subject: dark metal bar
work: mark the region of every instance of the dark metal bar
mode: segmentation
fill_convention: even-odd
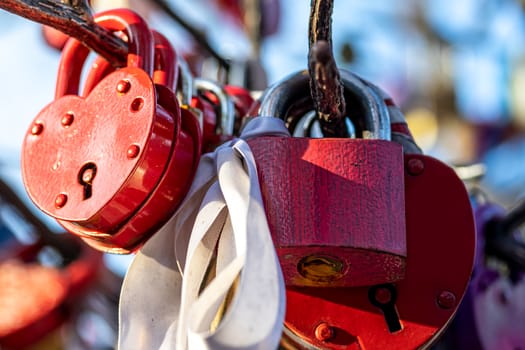
[[[341,83],[338,69],[333,55],[332,48],[331,20],[333,9],[333,0],[312,0],[309,24],[309,48],[308,67],[310,78],[310,86],[312,97],[321,125],[324,135],[330,137],[346,137],[347,133],[343,116],[345,115],[346,107],[343,87]]]
[[[92,12],[87,0],[72,0],[68,1],[52,0],[2,0],[0,3],[0,8],[7,11],[33,21],[50,26],[68,35],[77,39],[92,50],[104,57],[112,64],[116,66],[124,66],[127,53],[127,44],[123,41],[102,27],[94,24]]]

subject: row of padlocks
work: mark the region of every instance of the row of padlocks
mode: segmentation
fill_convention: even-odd
[[[245,86],[230,85],[192,75],[187,63],[163,33],[153,29],[141,15],[129,9],[114,9],[96,13],[90,26],[118,38],[128,51],[120,58],[118,46],[108,57],[89,49],[80,38],[66,38],[61,53],[54,98],[32,121],[22,143],[21,170],[25,189],[36,206],[59,223],[70,235],[61,239],[42,231],[38,242],[22,249],[18,245],[1,251],[0,278],[10,275],[10,290],[0,301],[10,313],[0,330],[1,349],[31,348],[75,314],[74,305],[101,304],[93,286],[115,289],[112,277],[100,272],[102,253],[136,255],[125,276],[118,302],[113,302],[108,318],[117,323],[118,338],[112,346],[122,349],[319,349],[519,348],[525,344],[523,317],[518,308],[497,314],[508,325],[485,335],[482,329],[493,329],[490,311],[479,306],[488,293],[499,293],[502,282],[517,287],[522,283],[524,246],[516,232],[523,219],[523,206],[509,212],[468,189],[452,167],[420,151],[403,114],[390,96],[379,87],[348,70],[338,69],[324,38],[313,40],[308,70],[299,70],[256,94]],[[47,272],[39,283],[23,265],[33,263],[44,246],[54,246],[64,259],[59,268]],[[16,300],[20,274],[25,274],[32,292],[47,286],[45,309]],[[1,203],[16,203],[16,208],[36,227],[38,222],[6,187]],[[517,294],[502,296],[504,305],[520,305]],[[488,259],[504,264],[507,272],[487,266]],[[311,1],[319,7],[331,5],[329,1]]]

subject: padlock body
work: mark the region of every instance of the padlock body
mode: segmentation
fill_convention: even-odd
[[[85,227],[97,229],[109,233],[114,232],[147,198],[162,177],[171,152],[175,128],[173,118],[156,107],[156,92],[150,77],[142,69],[127,67],[112,73],[101,81],[87,98],[70,95],[59,98],[43,109],[35,119],[24,140],[22,158],[22,172],[25,185],[30,197],[42,210],[56,218],[78,223]],[[117,85],[126,81],[130,87],[126,93],[117,92]],[[41,125],[41,132],[35,133],[34,125]],[[91,187],[86,194],[87,181]],[[86,178],[91,170],[91,180]],[[62,204],[56,201],[62,197]]]
[[[465,186],[452,169],[436,159],[421,155],[405,155],[405,199],[408,255],[405,278],[391,285],[398,291],[394,306],[402,329],[390,332],[383,311],[370,302],[370,287],[345,288],[287,288],[285,328],[285,338],[294,344],[308,343],[307,349],[314,346],[325,349],[427,349],[440,335],[455,314],[470,280],[476,247],[473,212]],[[316,327],[323,322],[336,331],[328,343],[317,339],[315,333]],[[419,165],[416,173],[411,166],[414,161]]]
[[[201,152],[201,131],[197,117],[187,108],[181,108],[179,113],[173,114],[177,127],[173,138],[175,141],[170,159],[163,175],[157,186],[153,189],[149,197],[119,229],[111,234],[105,234],[96,230],[90,230],[69,221],[58,220],[60,224],[70,232],[81,237],[87,244],[99,250],[115,254],[127,254],[135,251],[169,219],[173,214],[189,188],[197,167]],[[168,88],[161,86],[156,86],[159,101],[167,110],[176,111],[178,107],[175,96]]]
[[[263,137],[249,140],[257,164],[262,194],[270,228],[276,246],[287,286],[361,286],[398,281],[405,276],[406,238],[403,159],[402,148],[399,144],[382,140],[348,139],[323,139],[272,137]]]

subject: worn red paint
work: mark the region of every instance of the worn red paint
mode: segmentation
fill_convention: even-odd
[[[32,199],[41,209],[58,219],[62,226],[85,239],[87,243],[103,251],[128,252],[137,248],[172,214],[188,189],[200,155],[201,139],[199,127],[193,115],[182,115],[171,86],[157,85],[153,83],[175,84],[175,70],[168,69],[160,74],[170,56],[159,54],[155,65],[157,81],[152,81],[153,63],[153,38],[146,24],[129,13],[119,17],[123,10],[115,10],[115,14],[107,13],[99,24],[111,30],[134,31],[129,37],[139,41],[129,43],[134,50],[128,56],[128,66],[109,73],[106,66],[93,73],[93,77],[101,78],[85,97],[76,96],[83,64],[89,52],[79,42],[69,41],[64,49],[57,81],[56,99],[42,110],[36,119],[46,124],[47,132],[37,138],[26,136],[23,147],[22,168],[25,185]],[[94,164],[98,175],[92,180],[90,198],[85,197],[85,188],[78,178],[79,171],[87,164]],[[65,129],[53,119],[71,111],[78,116],[74,124]],[[68,205],[58,209],[54,204],[53,193],[68,193]],[[120,90],[128,90],[124,95],[116,87],[124,81],[128,82]],[[140,98],[140,107],[135,103]],[[47,183],[45,187],[38,184]]]
[[[385,319],[380,309],[372,305],[367,294],[370,287],[338,288],[287,287],[287,306],[285,326],[298,337],[323,349],[415,349],[429,345],[437,338],[454,314],[466,289],[473,264],[475,243],[475,232],[471,206],[464,185],[451,168],[431,157],[419,155],[406,155],[405,160],[419,158],[425,165],[425,171],[418,176],[405,176],[405,193],[407,253],[405,278],[394,283],[397,293],[396,308],[403,329],[392,334],[388,330]],[[312,334],[321,319],[337,331],[329,343],[320,341]],[[450,294],[455,296],[455,302],[451,302]],[[446,308],[439,305],[441,292],[441,302]]]
[[[304,286],[322,285],[332,287],[370,285],[400,280],[405,274],[406,240],[402,146],[396,143],[380,140],[286,138],[278,137],[261,137],[249,141],[257,164],[265,208],[287,285]],[[317,278],[313,280],[298,272],[298,265],[310,256],[319,257]],[[322,277],[325,272],[330,276]]]

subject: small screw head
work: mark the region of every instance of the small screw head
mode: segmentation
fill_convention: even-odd
[[[127,150],[127,158],[130,159],[136,158],[139,155],[140,151],[140,147],[136,145],[131,145]]]
[[[35,122],[32,127],[31,130],[31,134],[33,135],[37,135],[41,134],[44,128],[43,124],[40,122]]]
[[[442,291],[439,295],[437,299],[438,306],[444,309],[450,309],[456,306],[456,295],[449,291]]]
[[[130,92],[129,91],[131,87],[131,83],[127,80],[122,80],[120,81],[119,81],[116,88],[117,92],[124,94],[128,92]]]
[[[56,208],[59,209],[65,206],[66,202],[67,202],[68,198],[66,194],[60,193],[62,194],[58,194],[55,199],[55,203],[54,203]]]
[[[376,289],[374,296],[376,301],[382,304],[389,304],[392,299],[392,295],[391,291],[387,288],[383,287],[380,287]]]
[[[324,322],[322,322],[316,327],[315,332],[315,336],[317,340],[325,342],[330,340],[334,338],[335,334],[335,331],[333,327],[328,324]]]
[[[69,126],[73,123],[74,119],[74,115],[73,112],[68,112],[62,117],[61,122],[61,124],[65,127]]]
[[[416,158],[412,158],[408,160],[407,165],[407,170],[410,175],[416,176],[422,174],[425,168],[425,164],[424,163],[421,159]]]

